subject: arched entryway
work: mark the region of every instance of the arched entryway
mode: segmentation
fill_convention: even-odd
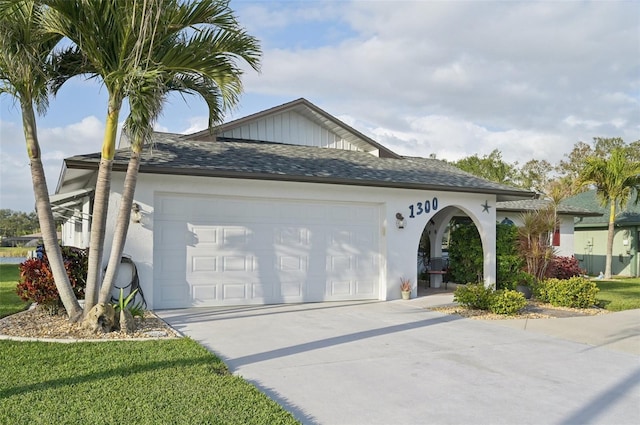
[[[488,228],[482,231],[476,218],[460,207],[450,206],[439,211],[430,218],[424,227],[418,243],[417,254],[418,295],[427,295],[435,290],[454,290],[457,283],[468,283],[466,282],[456,282],[452,279],[451,267],[455,267],[455,258],[452,262],[448,251],[451,241],[452,229],[461,225],[473,225],[478,231],[482,242],[483,260],[477,274],[477,279],[481,281],[490,282],[489,276],[494,274],[485,269],[493,256],[491,246],[495,247],[495,227],[491,232]],[[494,234],[492,241],[486,236]]]

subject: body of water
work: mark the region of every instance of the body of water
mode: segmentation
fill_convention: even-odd
[[[19,264],[25,261],[27,257],[0,257],[0,264]]]

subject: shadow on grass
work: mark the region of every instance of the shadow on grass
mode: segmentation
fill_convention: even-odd
[[[99,381],[113,377],[126,377],[141,373],[168,368],[173,368],[212,364],[212,359],[208,356],[204,356],[192,359],[181,359],[153,362],[142,365],[136,365],[114,368],[82,375],[60,378],[26,385],[11,387],[0,391],[0,399],[23,394],[33,391],[54,390],[63,387],[72,386],[89,382]],[[225,375],[230,374],[225,370],[216,370],[217,368],[211,366],[210,371],[219,375]]]

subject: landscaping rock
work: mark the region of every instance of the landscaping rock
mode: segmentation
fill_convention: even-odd
[[[125,309],[120,311],[120,319],[119,321],[120,331],[126,334],[129,334],[135,332],[136,326],[134,318],[132,314],[129,310]]]
[[[114,308],[110,304],[102,303],[98,303],[88,313],[83,322],[84,327],[96,333],[107,333],[113,331],[116,326],[116,316]]]

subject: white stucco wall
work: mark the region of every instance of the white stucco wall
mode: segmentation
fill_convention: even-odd
[[[135,199],[141,207],[143,217],[141,223],[131,223],[124,253],[132,258],[137,265],[141,284],[149,307],[153,309],[154,251],[153,247],[154,203],[156,195],[160,193],[251,197],[290,200],[304,200],[342,202],[362,202],[379,204],[381,209],[380,238],[381,267],[380,300],[400,299],[399,277],[408,277],[414,285],[415,295],[417,278],[416,254],[421,234],[427,222],[446,207],[456,207],[467,213],[475,222],[482,238],[485,255],[484,279],[486,284],[495,284],[495,228],[496,216],[494,195],[351,186],[251,180],[223,179],[183,176],[169,176],[140,174]],[[124,174],[116,172],[113,176],[107,228],[113,230],[119,205]],[[106,263],[112,240],[112,232],[107,232],[104,263]],[[405,228],[397,229],[395,216],[399,211],[405,218]],[[437,208],[432,207],[436,198]],[[490,208],[484,208],[485,201]],[[428,212],[425,202],[429,204]]]
[[[560,245],[555,247],[556,249],[556,255],[561,256],[575,256],[574,245],[574,220],[573,216],[560,215],[558,218],[560,223]],[[516,212],[512,212],[497,211],[496,218],[497,222],[500,222],[506,218],[510,219],[517,226],[522,226],[522,221],[521,214]]]

